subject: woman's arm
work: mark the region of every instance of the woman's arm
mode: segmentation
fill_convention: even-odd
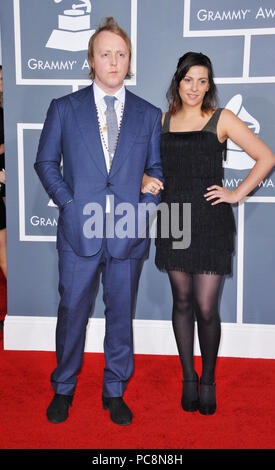
[[[232,112],[224,108],[221,114],[218,126],[218,137],[220,141],[230,139],[251,157],[255,160],[255,164],[247,176],[237,188],[232,191],[226,188],[215,185],[207,188],[208,192],[204,195],[207,201],[217,198],[217,200],[211,204],[213,205],[217,204],[221,202],[234,203],[238,202],[242,199],[254,189],[271,170],[275,164],[275,155],[267,145],[253,132],[247,126],[247,125]]]
[[[156,178],[148,176],[146,173],[144,173],[141,186],[141,191],[143,194],[147,193],[158,194],[160,190],[164,188],[162,181]]]

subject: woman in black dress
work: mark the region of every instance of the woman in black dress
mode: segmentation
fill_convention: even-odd
[[[249,194],[275,165],[275,156],[267,146],[239,119],[230,110],[215,108],[216,90],[213,78],[212,65],[208,57],[200,53],[189,52],[180,58],[168,92],[169,110],[163,115],[161,143],[161,152],[164,181],[164,188],[162,192],[162,202],[167,204],[171,209],[171,203],[191,203],[191,243],[186,249],[173,249],[173,242],[178,240],[170,233],[169,238],[160,238],[161,217],[158,213],[158,232],[156,240],[156,264],[159,269],[167,272],[170,280],[173,298],[172,322],[183,373],[183,388],[181,404],[184,410],[189,411],[199,410],[202,414],[213,414],[216,409],[215,378],[215,368],[220,340],[221,326],[218,308],[218,302],[221,291],[223,276],[231,273],[231,264],[234,247],[235,224],[231,204],[236,203]],[[222,186],[223,172],[223,160],[226,156],[226,141],[229,137],[255,160],[255,165],[242,183],[233,192]],[[199,380],[193,364],[194,321],[195,317],[197,321],[199,341],[202,359],[202,374]],[[142,185],[142,192],[156,192],[162,189],[162,182],[145,174]],[[182,215],[179,215],[179,228],[183,222]]]

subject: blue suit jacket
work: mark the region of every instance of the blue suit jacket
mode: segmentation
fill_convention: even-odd
[[[124,238],[114,230],[113,236],[107,239],[108,250],[114,258],[140,258],[145,256],[149,238],[138,237],[137,229],[138,203],[159,203],[159,196],[148,194],[142,195],[140,191],[142,178],[145,172],[162,180],[160,152],[161,110],[126,90],[123,118],[118,142],[110,173],[107,172],[101,141],[94,100],[93,87],[92,85],[74,93],[52,101],[49,108],[40,139],[36,161],[34,167],[47,193],[60,209],[57,232],[57,247],[61,249],[73,249],[79,256],[92,256],[100,250],[102,243],[102,236],[93,234],[95,224],[100,222],[99,212],[95,211],[95,206],[105,213],[106,195],[110,195],[114,203],[113,209],[115,213],[114,228],[124,215],[122,203],[128,203],[132,213],[126,212],[128,222],[128,216],[135,218],[135,234]],[[62,174],[60,170],[61,158],[63,161]]]

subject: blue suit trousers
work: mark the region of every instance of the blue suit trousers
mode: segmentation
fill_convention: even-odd
[[[107,251],[106,240],[103,240],[102,248],[96,255],[88,257],[80,257],[72,250],[59,251],[59,287],[60,299],[56,331],[56,348],[57,366],[50,377],[54,392],[66,395],[74,395],[77,379],[77,374],[82,365],[87,325],[96,297],[100,279],[102,275],[103,293],[103,298],[105,306],[105,332],[104,345],[105,365],[103,379],[103,395],[107,397],[122,396],[128,381],[133,371],[133,338],[132,321],[135,309],[138,283],[143,263],[142,259],[113,259]]]

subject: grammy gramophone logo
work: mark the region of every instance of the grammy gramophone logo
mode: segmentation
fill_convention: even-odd
[[[227,159],[224,163],[224,167],[234,169],[240,170],[249,169],[254,166],[255,162],[250,156],[245,153],[242,149],[229,139],[227,146]],[[257,119],[248,112],[243,105],[243,98],[241,94],[236,94],[238,95],[233,96],[227,104],[226,108],[230,110],[242,120],[246,123],[249,128],[256,134],[259,134],[260,130],[260,125]]]
[[[76,52],[77,51],[87,50],[89,40],[91,36],[95,31],[90,28],[91,16],[90,17],[92,8],[90,0],[81,0],[76,4],[72,4],[71,9],[65,9],[62,14],[58,14],[58,29],[53,30],[46,44],[46,47],[56,49]],[[54,0],[55,3],[60,3],[64,0]]]

